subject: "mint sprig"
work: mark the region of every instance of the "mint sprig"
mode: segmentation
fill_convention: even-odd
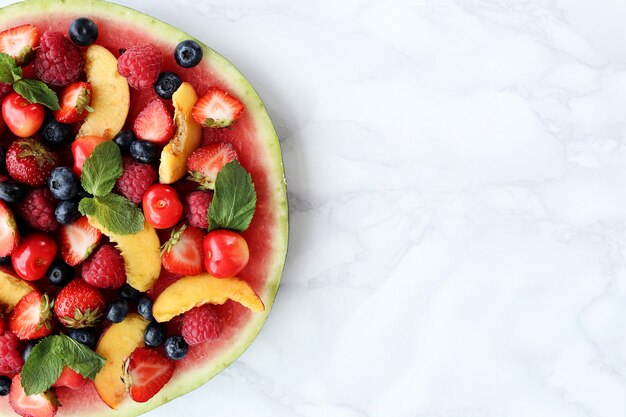
[[[231,161],[225,165],[217,175],[213,200],[208,210],[209,226],[209,230],[222,229],[229,229],[241,232],[248,228],[252,220],[256,207],[257,198],[253,182],[250,174],[236,161]]]
[[[56,382],[65,366],[69,367],[86,378],[93,379],[104,366],[106,362],[104,358],[85,346],[63,334],[46,337],[34,346],[21,371],[21,383],[26,395],[35,395],[46,391]]]
[[[79,209],[82,214],[94,216],[106,228],[114,233],[123,235],[136,233],[142,230],[144,226],[144,217],[142,211],[134,204],[122,196],[111,193],[117,180],[123,174],[123,165],[119,146],[112,141],[106,141],[97,145],[82,167],[81,184],[86,191],[94,196],[93,198],[83,198],[79,203]]]
[[[12,85],[15,91],[31,103],[39,103],[53,110],[60,110],[58,98],[54,91],[41,81],[30,79],[22,79],[23,73],[22,68],[18,66],[16,60],[6,53],[0,53],[0,82]]]

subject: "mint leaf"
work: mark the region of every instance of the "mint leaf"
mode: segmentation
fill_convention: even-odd
[[[94,215],[96,210],[96,204],[94,199],[86,197],[86,198],[81,199],[79,203],[79,211],[84,215]]]
[[[14,74],[16,70],[17,66],[16,61],[12,57],[5,53],[0,53],[0,82],[9,84],[13,84],[16,79],[14,79]],[[21,68],[20,70],[20,77],[21,75]]]
[[[58,99],[54,91],[49,88],[46,84],[38,80],[26,79],[20,79],[13,84],[14,90],[28,101],[31,103],[39,103],[53,110],[60,110]]]
[[[114,233],[122,235],[133,234],[143,230],[144,226],[144,217],[142,211],[134,204],[125,198],[119,195],[111,193],[105,196],[95,198],[95,216],[100,223],[107,229]]]
[[[253,217],[256,207],[256,192],[250,174],[236,161],[231,161],[224,166],[217,176],[215,184],[215,190],[213,199],[208,211],[209,225],[209,230],[222,229],[229,229],[241,232],[248,228]]]
[[[86,378],[92,379],[92,381],[104,366],[106,362],[104,358],[93,351],[86,346],[77,342],[64,334],[60,334],[58,340],[59,346],[62,352],[67,352],[65,357],[66,361],[65,364]]]
[[[23,72],[21,67],[17,67],[12,70],[11,74],[13,78],[13,82],[17,81],[21,79],[23,75]]]
[[[111,141],[106,141],[97,145],[85,162],[82,169],[81,182],[84,189],[89,193],[97,197],[101,197],[106,195],[111,192],[118,178],[122,175],[123,169],[121,154],[118,145]]]
[[[35,345],[32,350],[21,371],[21,383],[26,395],[34,395],[39,394],[49,389],[59,377],[62,371],[64,364],[64,352],[59,350],[58,343],[55,335],[44,339]]]

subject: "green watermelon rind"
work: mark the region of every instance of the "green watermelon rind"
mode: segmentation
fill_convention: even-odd
[[[148,402],[143,404],[127,401],[117,410],[112,410],[98,406],[93,412],[88,411],[77,414],[66,414],[60,411],[59,417],[105,417],[109,416],[132,417],[145,413],[162,405],[203,385],[237,359],[249,346],[259,333],[270,311],[279,286],[286,258],[288,238],[288,209],[283,165],[280,144],[271,120],[260,97],[243,75],[225,58],[194,37],[166,23],[127,7],[99,0],[28,0],[23,2],[13,4],[0,9],[0,27],[5,27],[7,22],[18,19],[26,20],[28,16],[52,15],[60,13],[70,13],[76,16],[100,16],[114,21],[127,20],[132,25],[148,31],[154,36],[175,43],[188,39],[194,39],[203,47],[205,59],[210,60],[212,67],[217,69],[220,76],[243,103],[254,121],[256,135],[267,153],[264,158],[273,189],[271,205],[278,220],[272,239],[274,256],[272,265],[268,267],[269,275],[264,287],[260,294],[266,306],[264,313],[255,313],[239,333],[233,346],[211,361],[212,366],[184,372],[178,380],[173,380],[156,396]]]

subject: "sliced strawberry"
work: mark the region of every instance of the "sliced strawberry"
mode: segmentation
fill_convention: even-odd
[[[201,189],[214,189],[216,177],[219,172],[226,163],[239,159],[237,153],[232,144],[223,142],[219,143],[214,143],[198,149],[191,154],[187,162],[187,167],[191,176],[190,179],[199,183]]]
[[[142,347],[134,350],[124,364],[124,381],[132,399],[137,402],[146,402],[159,392],[167,383],[171,379],[176,365],[157,350]]]
[[[211,87],[207,91],[196,103],[192,111],[192,114],[195,121],[205,127],[214,128],[218,128],[227,127],[233,124],[241,115],[244,109],[243,104],[238,100],[225,91],[215,87]]]
[[[83,376],[69,367],[65,366],[57,381],[51,386],[55,388],[60,387],[66,387],[72,389],[76,389],[80,388],[85,384],[86,380]]]
[[[58,409],[58,402],[55,395],[52,391],[47,391],[41,394],[27,396],[21,384],[21,379],[19,374],[13,377],[9,397],[9,402],[15,412],[19,415],[25,417],[54,417]]]
[[[4,202],[0,201],[0,257],[5,257],[11,255],[16,248],[19,242],[19,234],[15,220],[12,212]]]
[[[172,116],[163,103],[158,99],[154,99],[138,115],[133,125],[133,130],[137,138],[159,144],[166,144],[174,134],[174,124]]]
[[[19,65],[28,64],[33,57],[35,48],[38,44],[40,35],[38,30],[35,26],[27,24],[6,30],[0,33],[0,51],[9,55],[15,59]]]
[[[173,230],[170,238],[163,247],[162,254],[162,263],[165,269],[174,274],[187,275],[197,275],[203,272],[203,249],[202,245],[204,236],[202,229],[185,225],[183,225],[179,228]]]
[[[61,252],[64,262],[71,266],[76,266],[88,258],[100,241],[102,234],[99,230],[91,226],[88,221],[87,217],[83,216],[73,223],[61,227],[59,236],[61,247]]]
[[[58,122],[68,124],[81,121],[86,117],[88,113],[93,112],[93,108],[90,107],[92,96],[92,89],[90,84],[86,82],[76,82],[66,86],[60,97],[60,110],[55,111],[54,116]]]
[[[34,290],[22,298],[18,303],[11,314],[9,325],[10,330],[21,340],[30,340],[44,337],[52,333],[53,326],[52,317],[52,302],[46,294],[42,295]]]

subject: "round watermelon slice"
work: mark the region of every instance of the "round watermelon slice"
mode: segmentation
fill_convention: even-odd
[[[0,13],[0,30],[31,23],[43,31],[52,29],[66,33],[71,22],[77,17],[86,16],[95,21],[99,29],[98,44],[104,46],[117,56],[119,49],[127,49],[135,45],[150,43],[160,48],[164,54],[163,71],[174,71],[192,85],[200,97],[210,86],[217,86],[237,97],[245,105],[245,111],[233,129],[203,129],[203,142],[228,141],[236,147],[240,162],[251,174],[257,193],[257,208],[251,226],[244,234],[250,249],[250,262],[240,277],[249,283],[262,300],[266,308],[263,312],[253,313],[239,304],[231,301],[216,307],[223,324],[223,332],[220,341],[194,346],[183,360],[178,362],[173,378],[160,392],[147,403],[140,404],[126,398],[116,410],[111,409],[100,399],[92,382],[77,391],[59,387],[57,393],[61,406],[57,415],[61,417],[114,416],[137,416],[201,386],[235,360],[252,342],[260,330],[270,310],[279,285],[287,251],[288,225],[288,212],[285,183],[280,144],[269,116],[260,98],[250,84],[236,68],[222,56],[203,44],[204,58],[198,66],[187,70],[179,67],[174,60],[173,52],[179,41],[194,38],[176,28],[129,8],[97,0],[29,0],[3,8]],[[139,92],[131,89],[131,102],[126,127],[154,96],[153,90]],[[6,397],[0,397],[0,416],[15,416]],[[164,288],[173,278],[165,276],[155,285]]]

